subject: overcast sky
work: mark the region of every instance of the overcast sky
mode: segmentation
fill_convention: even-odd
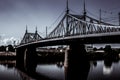
[[[8,40],[18,40],[22,39],[23,36],[25,32],[26,26],[26,25],[28,26],[28,30],[29,32],[33,32],[35,31],[35,27],[37,26],[39,34],[42,36],[46,35],[45,34],[45,28],[46,26],[50,27],[52,24],[51,30],[56,27],[56,25],[52,25],[61,14],[64,10],[65,12],[66,4],[66,0],[0,0],[0,37],[0,44],[2,44]],[[99,18],[99,9],[102,9],[102,17],[109,20],[110,18],[113,19],[117,19],[113,21],[116,22],[118,21],[118,12],[120,12],[120,0],[86,0],[86,8],[88,13],[87,14],[93,17],[98,18]],[[83,10],[83,0],[69,0],[69,7],[72,12],[76,14],[82,14]]]

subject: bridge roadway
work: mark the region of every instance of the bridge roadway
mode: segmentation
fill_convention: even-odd
[[[106,33],[100,33],[92,34],[78,35],[63,37],[55,38],[44,39],[39,41],[29,43],[20,45],[16,47],[16,49],[22,47],[32,46],[37,47],[49,46],[60,45],[69,45],[73,43],[75,43],[79,44],[77,43],[82,44],[94,44],[109,43],[120,43],[120,32],[108,32]]]

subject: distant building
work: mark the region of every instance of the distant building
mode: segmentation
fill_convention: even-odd
[[[89,52],[93,52],[93,46],[86,46],[86,51]]]

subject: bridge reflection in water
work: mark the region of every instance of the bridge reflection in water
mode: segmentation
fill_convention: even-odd
[[[119,63],[119,58],[113,58],[113,59],[109,57],[101,61],[93,60],[95,61],[90,60],[89,56],[86,55],[87,53],[84,45],[81,45],[76,48],[76,44],[72,44],[71,46],[70,44],[70,49],[65,52],[65,57],[64,61],[63,58],[59,59],[55,59],[53,62],[53,59],[45,60],[38,58],[39,60],[35,60],[37,59],[37,57],[33,56],[31,60],[31,57],[30,59],[28,58],[24,64],[24,65],[21,69],[21,66],[16,66],[16,67],[20,72],[22,76],[24,76],[25,80],[27,79],[25,78],[32,78],[36,80],[98,80],[100,78],[102,80],[108,79],[111,80],[115,79],[118,80],[120,79],[119,75],[120,71],[118,67],[120,67]],[[112,65],[113,62],[118,62],[117,64]],[[113,67],[115,68],[113,71]],[[25,76],[26,73],[27,76]],[[109,77],[106,76],[110,75],[109,76]],[[114,56],[117,57],[119,56]],[[81,52],[78,52],[79,51]],[[29,76],[31,77],[28,77]]]
[[[53,61],[53,60],[46,61],[42,60],[34,61],[31,63],[30,62],[32,61],[25,62],[27,63],[25,67],[24,65],[23,68],[16,66],[16,60],[0,60],[0,79],[5,80],[38,80],[100,80],[111,80],[116,79],[114,80],[119,80],[120,78],[119,73],[120,75],[120,68],[119,70],[120,64],[119,59],[113,59],[115,60],[110,59],[100,60],[102,61],[95,60],[93,61],[86,59],[86,55],[81,56],[83,57],[76,58],[79,56],[73,56],[75,55],[71,54],[71,50],[69,50],[67,54],[66,60],[67,62],[62,61],[64,60],[57,60]],[[84,50],[83,51],[84,53]]]
[[[86,51],[82,49],[85,47],[83,45],[80,49],[84,52],[81,52],[79,55],[78,52],[74,52],[76,55],[77,53],[77,56],[73,55],[72,52],[74,50],[68,50],[66,54],[67,54],[67,58],[66,56],[64,57],[68,59],[62,60],[58,60],[52,61],[54,60],[48,59],[50,60],[46,62],[46,60],[42,60],[38,59],[40,60],[36,62],[36,61],[31,63],[31,62],[29,59],[28,62],[25,63],[27,63],[26,66],[22,66],[26,68],[19,68],[19,65],[17,68],[21,71],[19,72],[23,72],[22,74],[24,77],[24,74],[28,74],[26,75],[31,76],[31,78],[38,80],[87,80],[88,74],[89,74],[90,66],[89,60],[87,60],[85,55],[83,55],[87,53],[83,51]],[[81,57],[77,57],[82,54],[83,54]],[[75,50],[77,49],[75,48],[71,48]],[[74,46],[73,44],[72,46]],[[29,78],[28,76],[27,78]]]

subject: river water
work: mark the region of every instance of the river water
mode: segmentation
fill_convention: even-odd
[[[70,66],[65,67],[62,61],[52,62],[41,63],[39,62],[36,64],[35,71],[34,73],[30,72],[25,72],[21,70],[16,67],[16,60],[1,60],[0,63],[0,80],[120,80],[120,61],[118,60],[113,61],[111,60],[99,60],[89,61],[86,63],[81,63],[77,65],[72,66],[68,67]]]

